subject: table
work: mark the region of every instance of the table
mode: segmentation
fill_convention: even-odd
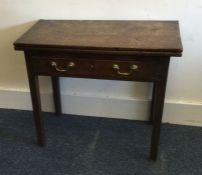
[[[30,88],[37,137],[38,145],[45,146],[45,141],[44,122],[42,117],[38,75],[51,76],[52,80],[55,109],[57,115],[61,115],[61,106],[59,81],[59,77],[71,77],[88,78],[131,81],[153,82],[153,91],[151,105],[151,114],[152,132],[150,158],[156,161],[157,157],[160,137],[160,132],[164,102],[165,93],[170,57],[173,56],[180,57],[182,53],[182,47],[178,21],[111,21],[71,20],[39,20],[35,25],[17,40],[14,44],[15,49],[24,51]]]

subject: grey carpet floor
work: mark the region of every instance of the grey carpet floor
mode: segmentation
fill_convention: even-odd
[[[32,112],[28,111],[12,110],[0,109],[0,175],[202,175],[202,128],[167,124],[163,124],[162,128],[160,149],[158,160],[155,162],[148,160],[151,131],[151,126],[146,123],[142,122],[126,120],[101,118],[78,116],[64,115],[57,117],[50,113],[44,113],[47,143],[46,147],[41,148],[36,145],[35,131],[33,125]]]

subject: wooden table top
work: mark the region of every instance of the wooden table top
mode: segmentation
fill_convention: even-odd
[[[39,49],[43,48],[48,49],[78,50],[117,51],[121,51],[140,52],[162,54],[173,56],[181,56],[182,50],[182,45],[181,41],[178,21],[106,21],[74,20],[39,20],[36,24],[15,42],[14,45],[16,50]]]

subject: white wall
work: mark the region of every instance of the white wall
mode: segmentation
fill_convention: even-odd
[[[11,108],[30,109],[29,98],[27,98],[28,84],[23,53],[14,51],[12,43],[23,33],[34,24],[37,19],[107,19],[122,20],[126,19],[133,20],[139,20],[143,19],[152,20],[180,20],[181,33],[184,49],[183,58],[172,58],[169,72],[166,96],[166,103],[164,117],[164,121],[175,123],[191,124],[190,123],[202,125],[202,107],[202,48],[202,0],[194,0],[190,1],[186,0],[140,0],[98,0],[60,0],[56,1],[42,0],[0,0],[0,81],[0,107],[5,108]],[[114,81],[105,81],[62,78],[61,82],[62,86],[63,100],[67,100],[63,106],[65,113],[72,113],[79,114],[83,113],[81,108],[74,107],[79,100],[75,101],[73,97],[88,99],[89,103],[86,107],[91,107],[95,110],[87,110],[85,115],[92,115],[116,117],[136,119],[146,119],[146,113],[141,110],[137,113],[138,109],[134,110],[132,105],[127,111],[120,107],[126,101],[131,104],[136,104],[137,101],[144,100],[148,101],[151,93],[151,84]],[[42,78],[41,84],[42,92],[48,94],[51,92],[49,78]],[[112,108],[107,108],[105,100],[113,100]],[[52,106],[45,105],[46,110],[51,111]],[[66,104],[71,105],[71,110],[68,112]],[[120,111],[116,113],[117,109],[123,109],[121,114]],[[22,101],[23,93],[26,98]],[[103,109],[101,113],[97,111]],[[95,101],[100,99],[99,103]],[[65,99],[66,96],[70,98]]]

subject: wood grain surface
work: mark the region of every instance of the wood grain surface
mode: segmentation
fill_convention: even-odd
[[[91,21],[83,20],[85,21],[73,20],[39,20],[36,24],[14,43],[16,50],[22,50],[38,48],[50,48],[59,49],[98,50],[115,51],[130,51],[153,52],[163,52],[167,53],[172,56],[181,55],[182,50],[182,46],[180,36],[179,26],[178,21]]]

